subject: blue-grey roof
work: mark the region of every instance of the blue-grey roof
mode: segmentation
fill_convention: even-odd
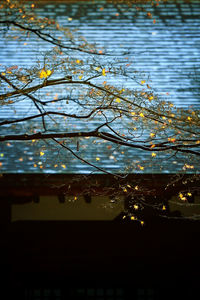
[[[200,94],[199,90],[200,76],[200,2],[191,0],[189,4],[181,0],[163,3],[153,7],[149,4],[147,11],[152,13],[153,18],[147,18],[146,13],[138,12],[134,7],[129,9],[126,5],[119,6],[103,1],[94,2],[90,1],[73,3],[49,4],[39,6],[36,10],[40,15],[56,19],[60,24],[65,25],[72,29],[79,28],[79,32],[90,42],[95,43],[100,47],[104,47],[108,53],[115,55],[107,59],[126,60],[126,56],[132,62],[129,68],[129,73],[139,71],[140,76],[149,81],[154,90],[165,100],[172,101],[176,106],[186,108],[191,105],[194,109],[200,108]],[[91,167],[82,163],[69,153],[58,149],[56,145],[49,147],[52,142],[47,140],[44,144],[44,141],[23,143],[17,142],[1,143],[0,160],[2,162],[1,171],[9,173],[17,172],[21,173],[46,172],[87,173],[95,170]],[[141,150],[134,150],[116,146],[109,149],[110,144],[103,141],[91,138],[93,147],[80,138],[80,146],[79,155],[99,166],[104,166],[107,171],[123,172],[125,166],[136,166],[135,170],[129,172],[160,173],[169,172],[173,173],[182,170],[183,163],[191,163],[183,160],[179,165],[177,158],[168,154],[164,157],[159,155],[151,160],[151,155]],[[21,48],[16,40],[5,42],[2,37],[0,41],[1,53],[1,67],[14,65],[31,67],[36,56],[40,59],[39,51],[48,50],[48,46],[44,43],[33,38],[24,45],[25,41],[21,41]],[[25,105],[1,106],[0,119],[27,116],[36,112],[34,105],[28,99]],[[87,122],[82,121],[78,123],[67,119],[61,126],[63,130],[73,131],[87,129]],[[25,130],[25,124],[21,123],[16,126],[4,126],[1,130],[0,135],[16,132],[21,133]],[[135,87],[133,82],[118,78],[118,84],[127,87]],[[56,92],[45,87],[41,92],[44,98],[48,99],[47,92]],[[89,126],[90,131],[98,124],[99,120],[95,119]],[[67,106],[67,112],[74,112],[75,104]],[[68,145],[76,152],[76,139]],[[146,167],[142,171],[137,168],[138,164]],[[190,164],[194,163],[198,170],[197,158]],[[58,94],[63,95],[62,86]],[[40,156],[42,150],[46,155]],[[96,161],[96,157],[100,157],[100,161]],[[147,165],[147,159],[152,166]],[[38,124],[32,122],[33,127]],[[53,126],[49,123],[50,127],[53,131]],[[152,22],[155,17],[156,23]],[[179,163],[181,158],[179,154]],[[80,53],[76,54],[81,57]]]

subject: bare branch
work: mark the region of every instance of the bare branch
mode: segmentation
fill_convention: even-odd
[[[54,138],[51,139],[53,140],[62,147],[64,148],[73,154],[73,156],[74,156],[80,160],[88,165],[89,165],[102,172],[113,176],[113,175],[119,178],[124,178],[127,176],[123,176],[116,174],[114,174],[109,172],[104,169],[97,166],[84,159],[79,156],[71,149],[65,145],[64,145],[58,141]]]
[[[0,24],[4,24],[10,26],[8,25],[13,25],[25,31],[30,32],[34,34],[42,40],[49,43],[59,47],[60,49],[64,49],[72,51],[77,51],[89,54],[92,55],[90,54],[101,56],[106,56],[104,55],[111,56],[113,55],[100,52],[94,51],[89,50],[82,48],[79,46],[74,47],[68,46],[64,44],[58,39],[47,33],[42,32],[41,27],[40,29],[36,29],[29,27],[26,26],[17,22],[8,20],[3,20],[5,21],[0,21]],[[73,42],[71,41],[70,41],[71,43]]]

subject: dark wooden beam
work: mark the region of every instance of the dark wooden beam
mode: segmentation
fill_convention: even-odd
[[[120,180],[108,175],[102,174],[87,176],[77,174],[3,174],[0,179],[0,199],[7,197],[18,199],[23,202],[27,197],[28,201],[34,201],[35,197],[42,196],[48,196],[69,195],[73,196],[82,195],[89,195],[92,197],[97,195],[106,196],[112,196],[116,191],[118,196],[128,196],[134,188],[134,186],[139,186],[138,191],[134,193],[139,196],[144,195],[151,197],[163,198],[163,193],[165,193],[165,197],[171,197],[178,194],[183,189],[189,189],[200,186],[199,182],[200,178],[197,175],[195,179],[189,180],[195,175],[185,175],[165,190],[166,186],[172,178],[173,174],[130,174],[125,178]],[[125,189],[121,188],[124,186],[128,188]],[[126,186],[132,186],[130,188]]]

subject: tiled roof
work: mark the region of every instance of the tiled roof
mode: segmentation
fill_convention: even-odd
[[[62,24],[72,28],[78,27],[80,32],[90,42],[94,42],[98,45],[106,48],[108,53],[112,53],[119,59],[125,59],[124,52],[132,62],[130,73],[135,70],[144,72],[145,76],[150,76],[151,84],[157,93],[163,96],[163,98],[173,102],[177,106],[185,108],[191,105],[195,108],[200,108],[200,95],[199,91],[200,71],[200,1],[193,1],[187,2],[180,0],[162,3],[157,7],[148,6],[148,12],[152,12],[153,18],[147,18],[146,13],[137,13],[136,8],[128,8],[124,5],[119,6],[99,0],[95,5],[92,1],[56,4],[52,3],[40,6],[36,9],[40,15],[56,19]],[[10,173],[17,172],[24,173],[45,172],[86,173],[94,170],[90,166],[83,164],[66,151],[58,151],[55,146],[49,150],[44,150],[45,155],[41,157],[40,152],[45,146],[44,142],[29,142],[24,145],[20,141],[1,144],[1,152],[4,156],[0,157],[2,164],[0,171]],[[132,164],[136,165],[142,161],[145,167],[145,160],[149,159],[149,154],[141,151],[114,147],[110,150],[105,147],[110,144],[93,139],[93,143],[98,143],[97,147],[86,146],[80,148],[79,155],[83,154],[83,157],[100,166],[104,166],[107,171],[123,171],[125,164]],[[46,44],[39,42],[34,39],[21,47],[14,41],[7,43],[1,38],[0,42],[1,52],[1,64],[8,66],[14,65],[23,66],[31,66],[36,55],[39,57],[39,52],[47,49]],[[169,160],[169,156],[160,156],[162,167],[159,158],[154,159],[152,168],[147,167],[141,172],[152,173],[176,172],[179,168],[175,158]],[[37,110],[28,100],[25,105],[19,105],[12,108],[1,107],[0,119],[33,114]],[[1,135],[16,132],[20,133],[24,128],[24,124],[13,127],[4,127],[1,131]],[[66,127],[71,130],[84,129],[88,126],[83,120],[75,128],[73,123],[62,124],[64,131]],[[119,84],[133,87],[133,83],[118,80]],[[98,119],[89,127],[90,131],[98,123]],[[74,111],[74,106],[68,107],[69,113]],[[76,140],[72,144],[72,149],[76,150]],[[99,163],[94,159],[98,156],[100,159]],[[44,97],[48,89],[44,89]],[[152,22],[155,16],[156,24]],[[84,142],[80,141],[80,147]],[[67,20],[72,17],[72,21]],[[124,158],[123,150],[126,154]],[[14,109],[17,113],[13,114]]]

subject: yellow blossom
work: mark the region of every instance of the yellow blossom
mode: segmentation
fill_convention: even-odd
[[[104,67],[102,70],[102,75],[105,76],[106,76],[106,72]]]
[[[51,75],[52,71],[50,70],[46,70],[42,69],[39,73],[39,78],[42,78],[40,79],[45,78]]]
[[[138,164],[138,168],[141,170],[144,170],[144,167],[139,165]]]
[[[179,198],[184,201],[186,201],[187,200],[185,196],[181,193],[179,193]]]
[[[168,141],[173,143],[177,140],[175,138],[168,138]]]
[[[155,135],[155,133],[150,133],[150,137],[152,137],[152,139]]]
[[[185,164],[184,167],[188,169],[193,169],[195,167],[192,165]]]

